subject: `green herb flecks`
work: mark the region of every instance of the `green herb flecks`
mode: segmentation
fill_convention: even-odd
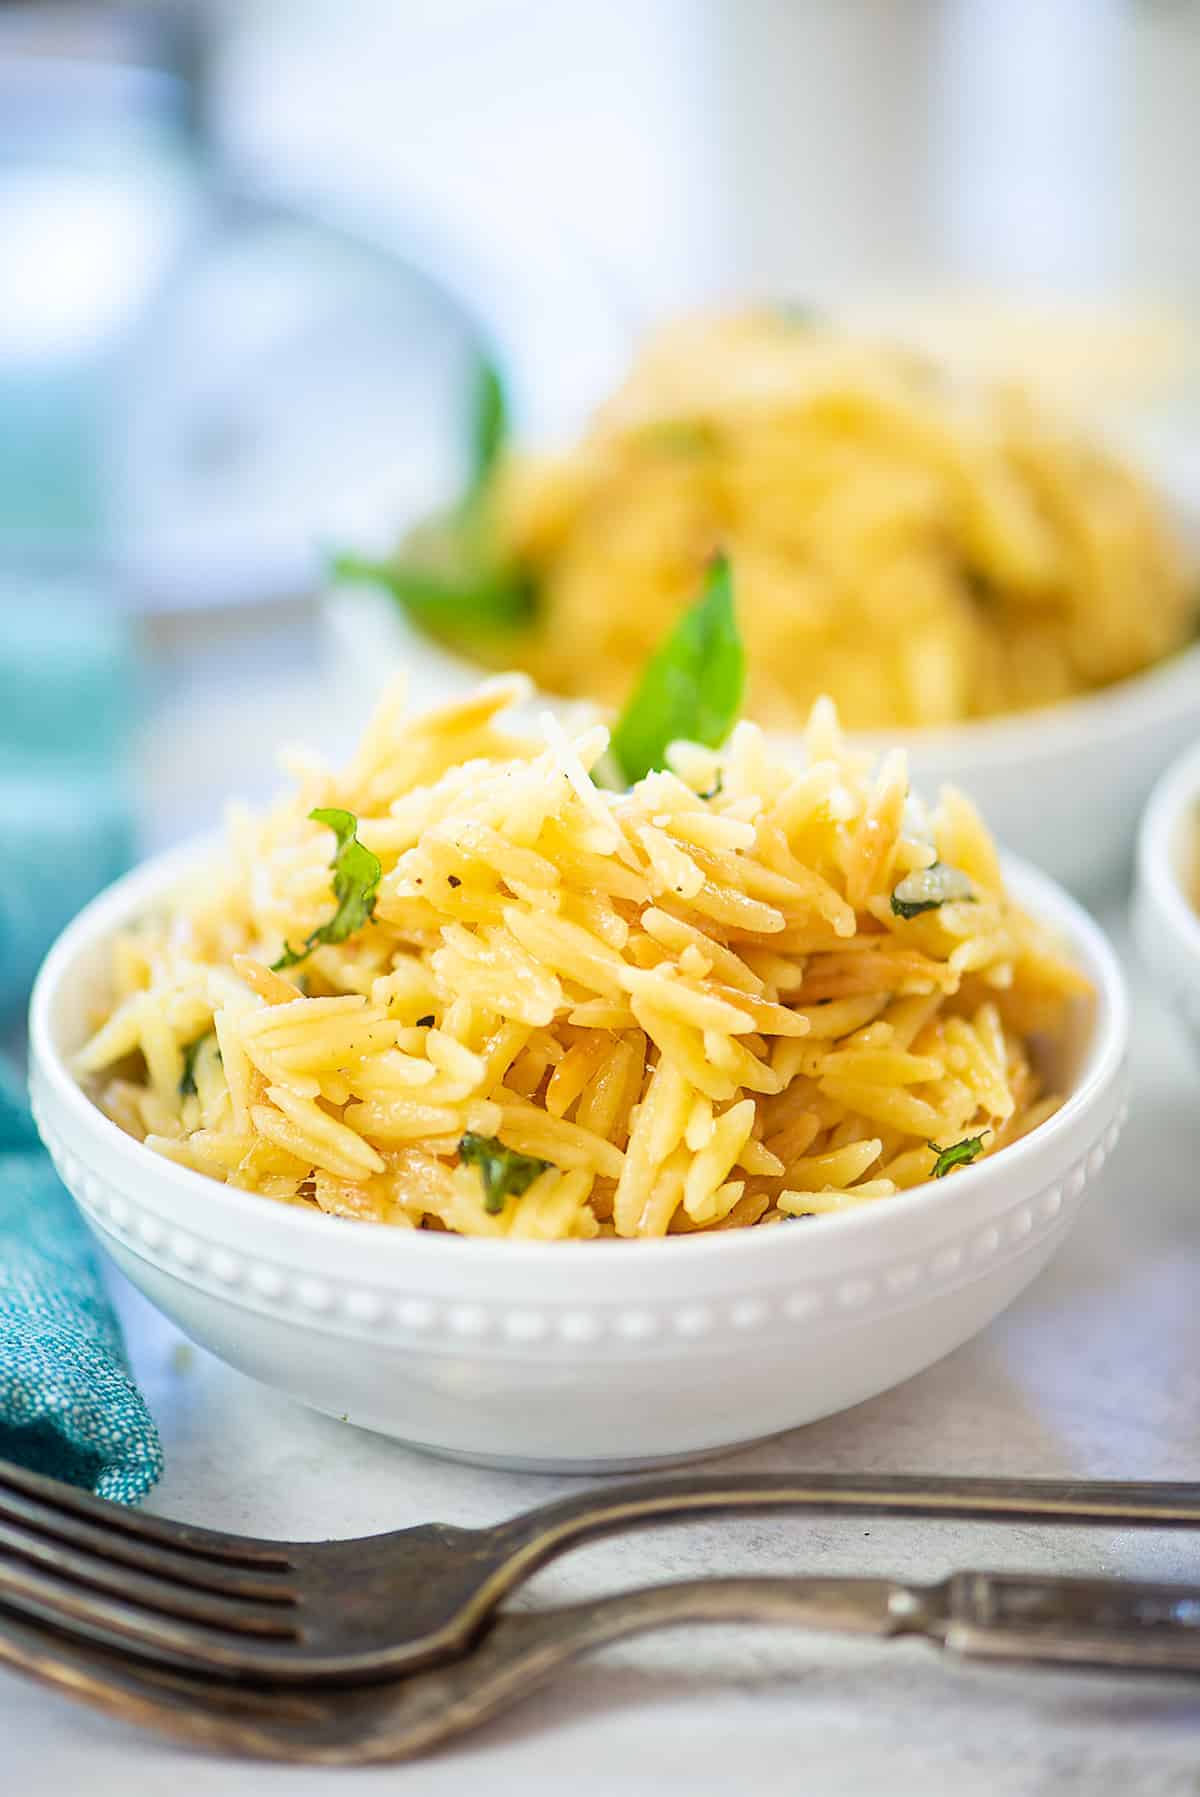
[[[930,867],[912,872],[899,882],[892,893],[890,903],[893,914],[905,920],[953,902],[974,902],[976,897],[971,881],[960,869],[935,861]]]
[[[432,1028],[435,1024],[435,1015],[432,1013],[428,1013],[416,1019],[415,1027],[422,1028]]]
[[[204,1043],[214,1038],[214,1031],[210,1029],[182,1048],[183,1064],[178,1090],[181,1097],[195,1096],[198,1092],[195,1075],[197,1056]]]
[[[956,1167],[969,1165],[983,1152],[984,1136],[991,1132],[985,1131],[979,1135],[967,1137],[945,1148],[931,1141],[927,1145],[936,1157],[930,1176],[935,1179],[942,1178]]]
[[[501,374],[491,362],[481,361],[476,374],[469,434],[469,474],[465,491],[455,504],[426,518],[407,533],[393,556],[379,559],[344,551],[332,556],[329,571],[336,580],[376,584],[387,589],[422,628],[452,639],[468,639],[493,630],[508,630],[530,622],[534,609],[534,587],[526,571],[497,555],[490,500],[493,479],[509,438],[508,406]]]
[[[823,323],[825,315],[821,310],[810,302],[786,299],[773,302],[770,308],[771,315],[777,323],[795,329],[810,329]]]
[[[624,780],[631,785],[650,771],[664,768],[667,747],[676,740],[689,740],[715,749],[724,742],[740,710],[745,678],[745,656],[734,609],[732,576],[728,560],[721,554],[710,563],[702,593],[647,663],[638,685],[614,728],[609,750]]]
[[[333,873],[333,892],[338,905],[332,917],[312,932],[298,950],[285,945],[283,954],[273,965],[273,971],[281,971],[299,963],[319,945],[343,942],[366,924],[374,912],[382,869],[380,860],[357,840],[358,821],[353,813],[339,808],[316,808],[308,814],[311,820],[326,826],[334,832],[337,846],[331,865]]]
[[[713,786],[709,789],[696,795],[700,800],[709,801],[715,799],[723,792],[723,771],[718,768]]]
[[[458,1153],[462,1163],[478,1167],[483,1188],[483,1207],[487,1213],[496,1215],[501,1213],[508,1198],[521,1196],[552,1163],[519,1153],[507,1147],[497,1139],[468,1132],[459,1140]]]
[[[990,576],[969,565],[963,565],[960,570],[961,580],[971,600],[983,610],[994,610],[999,602],[999,591],[995,582]]]
[[[643,449],[673,457],[685,458],[710,454],[717,448],[719,439],[715,424],[702,419],[669,418],[656,420],[644,426],[637,432],[636,441]]]

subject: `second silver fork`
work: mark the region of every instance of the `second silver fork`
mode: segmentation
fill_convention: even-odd
[[[215,1750],[306,1763],[358,1764],[411,1758],[472,1730],[538,1688],[573,1658],[626,1637],[687,1624],[748,1622],[878,1638],[918,1636],[962,1658],[1161,1673],[1200,1674],[1200,1588],[964,1571],[936,1585],[908,1585],[877,1578],[717,1579],[648,1588],[560,1609],[500,1616],[475,1646],[448,1664],[415,1670],[401,1679],[348,1688],[232,1685],[146,1664],[0,1612],[0,1662],[124,1720]]]

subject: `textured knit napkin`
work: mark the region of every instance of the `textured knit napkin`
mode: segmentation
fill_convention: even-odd
[[[129,863],[131,808],[123,770],[128,719],[134,712],[135,683],[128,633],[117,618],[77,594],[0,582],[0,1025],[13,1022],[28,1000],[28,986],[49,941],[79,907]],[[161,1471],[161,1449],[151,1416],[129,1375],[120,1330],[104,1290],[90,1236],[37,1140],[19,1080],[0,1059],[0,1456],[121,1501],[136,1501],[150,1489]]]
[[[162,1474],[162,1452],[154,1422],[129,1373],[120,1331],[103,1286],[90,1237],[38,1140],[14,1075],[0,1065],[0,1456],[112,1499],[136,1503]]]

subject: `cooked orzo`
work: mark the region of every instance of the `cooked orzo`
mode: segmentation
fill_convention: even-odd
[[[583,437],[564,454],[500,456],[489,489],[488,515],[498,554],[522,577],[531,598],[527,623],[475,631],[464,600],[456,640],[493,665],[525,667],[545,691],[618,703],[643,660],[691,597],[706,559],[719,544],[736,564],[749,676],[749,713],[769,727],[796,729],[818,695],[831,694],[848,729],[938,726],[1055,703],[1124,679],[1184,646],[1196,631],[1196,577],[1161,497],[1115,454],[1016,390],[954,377],[921,357],[808,318],[764,310],[679,320],[654,334]],[[400,548],[399,560],[420,550],[416,539]]]
[[[675,744],[668,768],[619,793],[593,783],[608,741],[599,724],[569,740],[549,718],[538,735],[515,735],[500,716],[526,688],[507,676],[460,703],[407,721],[400,692],[387,696],[344,772],[297,764],[297,791],[262,817],[235,816],[225,851],[113,949],[111,1001],[77,1067],[108,1115],[159,1154],[265,1197],[345,1217],[480,1236],[526,1238],[646,1237],[781,1222],[875,1202],[1003,1147],[1047,1118],[1058,1101],[1041,1087],[1030,1038],[1058,1030],[1088,984],[1044,930],[1008,899],[992,842],[966,797],[947,789],[929,811],[910,795],[901,754],[876,765],[843,747],[832,705],[818,702],[809,724],[806,766],[776,760],[755,725],[739,724],[722,751]]]

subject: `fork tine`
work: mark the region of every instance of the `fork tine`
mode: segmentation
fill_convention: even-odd
[[[61,1631],[84,1636],[154,1658],[167,1658],[186,1666],[202,1665],[216,1672],[235,1673],[253,1656],[255,1640],[270,1641],[276,1649],[297,1637],[287,1612],[251,1611],[226,1607],[218,1628],[207,1613],[195,1616],[161,1613],[98,1589],[85,1589],[29,1563],[0,1556],[0,1603],[7,1609],[37,1618]],[[143,1581],[135,1578],[131,1595],[140,1600]]]
[[[287,1546],[203,1529],[139,1511],[133,1511],[0,1459],[0,1491],[20,1494],[47,1508],[142,1542],[153,1542],[180,1552],[234,1566],[270,1570],[288,1569]]]
[[[0,1609],[0,1666],[58,1691],[65,1697],[114,1716],[128,1724],[154,1729],[211,1751],[286,1758],[292,1733],[317,1731],[330,1706],[308,1693],[269,1691],[230,1682],[216,1684],[177,1675],[166,1668],[138,1662]]]
[[[10,1539],[19,1534],[23,1542],[37,1540],[56,1543],[61,1563],[73,1562],[83,1577],[87,1565],[100,1561],[114,1563],[187,1588],[239,1599],[286,1603],[294,1600],[294,1592],[284,1580],[286,1561],[250,1570],[167,1546],[154,1535],[143,1541],[137,1536],[92,1520],[53,1506],[0,1484],[0,1531]]]
[[[295,1592],[282,1588],[263,1600],[237,1593],[186,1585],[89,1554],[82,1554],[0,1522],[0,1579],[7,1566],[20,1561],[51,1575],[56,1581],[89,1591],[107,1592],[163,1615],[253,1633],[294,1633],[285,1613],[296,1605]]]

